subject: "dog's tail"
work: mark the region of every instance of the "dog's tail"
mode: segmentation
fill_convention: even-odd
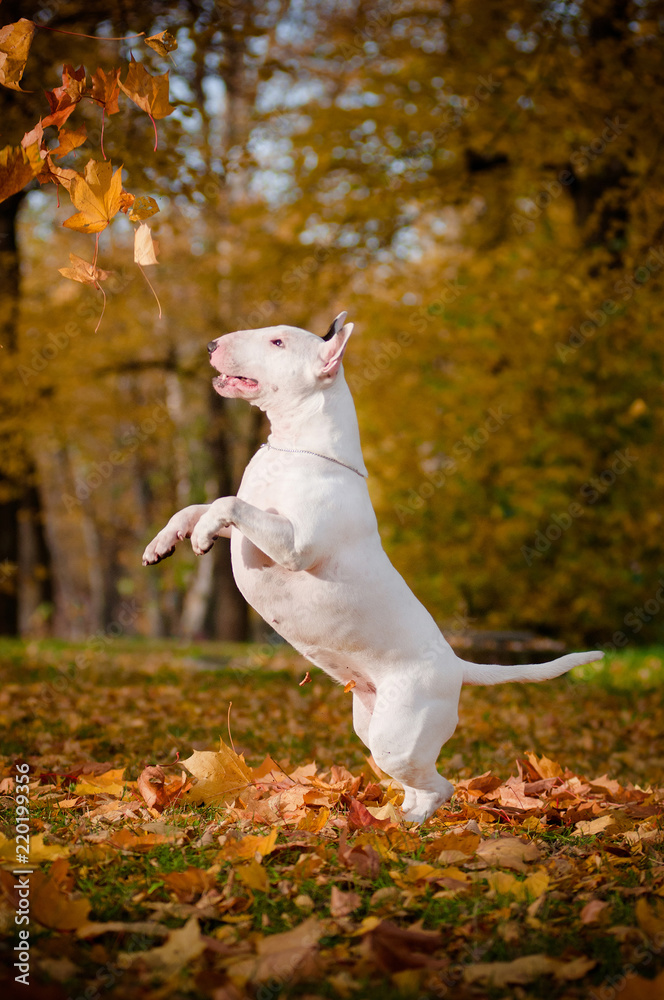
[[[602,659],[605,655],[600,650],[581,653],[571,653],[545,663],[508,666],[493,664],[480,664],[463,661],[464,671],[463,683],[470,685],[489,685],[514,681],[524,682],[531,681],[535,682],[550,679],[560,675],[579,665],[590,663]]]

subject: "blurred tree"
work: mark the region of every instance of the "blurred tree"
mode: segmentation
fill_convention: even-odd
[[[25,253],[20,359],[31,375],[8,391],[27,400],[20,434],[8,423],[7,439],[47,443],[36,448],[61,625],[87,615],[105,625],[117,621],[127,600],[134,601],[136,629],[246,635],[246,612],[230,588],[227,546],[218,545],[214,564],[183,553],[151,575],[134,568],[142,544],[176,507],[235,489],[243,465],[263,432],[259,415],[199,391],[207,372],[204,344],[221,331],[285,321],[323,332],[333,312],[350,307],[359,326],[345,366],[360,412],[373,495],[391,556],[436,615],[498,627],[530,626],[578,640],[625,642],[663,632],[656,613],[626,620],[656,595],[664,568],[659,542],[662,475],[656,445],[661,409],[662,120],[662,2],[543,2],[373,0],[303,4],[254,2],[144,4],[139,10],[94,3],[51,8],[49,25],[109,35],[171,29],[180,41],[170,82],[177,113],[159,123],[159,150],[143,115],[131,107],[109,121],[105,147],[115,164],[123,161],[129,190],[159,197],[162,213],[155,218],[163,261],[154,278],[166,319],[156,324],[153,301],[127,261],[129,227],[121,218],[100,259],[116,268],[102,330],[93,337],[94,292],[46,279],[84,239],[52,228],[70,213],[37,192],[23,201],[21,235]],[[65,62],[110,66],[133,45],[39,34],[25,80],[36,89]],[[15,143],[37,117],[28,96],[9,94],[14,117],[4,136]],[[52,330],[70,340],[39,372],[41,353]],[[3,445],[2,469],[16,469],[18,449]],[[163,60],[141,51],[151,72],[164,72]],[[80,166],[90,153],[85,146],[67,161]],[[97,111],[80,108],[91,127]]]

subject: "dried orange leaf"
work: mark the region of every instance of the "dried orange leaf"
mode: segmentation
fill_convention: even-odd
[[[132,58],[125,83],[118,80],[120,88],[137,106],[146,112],[154,119],[158,119],[168,116],[175,109],[169,103],[169,90],[168,71],[161,75],[151,76],[142,64],[137,62]]]
[[[9,89],[21,91],[20,83],[25,67],[36,26],[31,20],[22,18],[17,22],[0,28],[0,83]]]
[[[71,65],[64,65],[62,75],[63,85],[50,92],[45,92],[52,113],[45,118],[42,123],[44,127],[54,125],[60,128],[73,112],[76,106],[82,98],[86,87],[86,75],[84,66],[75,71]]]
[[[39,149],[39,144],[35,142],[26,148],[8,146],[0,151],[0,203],[24,188],[35,176],[41,172],[43,165]]]
[[[92,91],[90,96],[105,109],[106,114],[111,115],[119,112],[119,79],[121,70],[119,68],[111,70],[107,73],[99,67],[96,72],[92,75]]]
[[[123,167],[119,167],[114,174],[110,161],[101,162],[90,159],[85,168],[85,176],[78,175],[72,182],[69,192],[72,201],[79,212],[63,222],[64,226],[79,232],[88,233],[101,232],[120,209],[122,189],[121,172]]]
[[[351,691],[356,687],[356,682],[352,679],[346,683],[344,687],[344,693],[347,693]]]
[[[21,141],[21,146],[25,149],[36,143],[41,147],[44,129],[41,120],[34,126],[33,129],[25,133]]]
[[[87,131],[84,124],[77,129],[61,129],[59,135],[59,144],[56,148],[49,150],[49,155],[57,157],[62,157],[66,155],[74,149],[82,145],[87,140]]]
[[[167,57],[170,52],[175,50],[178,46],[177,40],[171,32],[165,30],[155,35],[144,39],[145,43],[157,52],[163,57]]]
[[[86,898],[72,899],[63,888],[56,877],[47,878],[40,872],[35,872],[30,879],[30,906],[31,916],[42,925],[56,930],[67,931],[75,930],[87,923],[91,905]]]
[[[131,211],[128,216],[131,222],[143,221],[160,211],[159,207],[155,199],[149,196],[140,196],[133,200]]]

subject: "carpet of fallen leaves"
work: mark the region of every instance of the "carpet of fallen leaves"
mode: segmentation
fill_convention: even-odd
[[[0,744],[0,923],[2,927],[0,985],[4,996],[29,995],[33,1000],[199,998],[214,1000],[302,998],[586,998],[664,998],[664,708],[661,659],[653,653],[545,684],[464,689],[459,730],[442,754],[440,768],[456,785],[455,797],[424,825],[408,828],[399,819],[400,788],[376,768],[351,730],[350,697],[317,672],[303,685],[308,664],[287,649],[267,653],[265,647],[150,645],[109,640],[86,646],[4,643],[0,647],[2,740]],[[16,775],[24,764],[30,765],[30,990],[16,983]]]

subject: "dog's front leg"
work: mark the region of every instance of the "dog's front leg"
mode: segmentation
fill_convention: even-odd
[[[293,571],[307,569],[313,562],[310,545],[298,544],[292,522],[283,515],[267,512],[236,497],[225,497],[214,501],[198,522],[192,534],[192,548],[198,556],[210,550],[215,540],[224,529],[234,527],[273,561]]]
[[[190,537],[198,521],[209,508],[209,504],[200,504],[186,507],[173,515],[167,524],[147,546],[143,555],[143,565],[153,565],[166,558],[173,553],[178,542]]]

